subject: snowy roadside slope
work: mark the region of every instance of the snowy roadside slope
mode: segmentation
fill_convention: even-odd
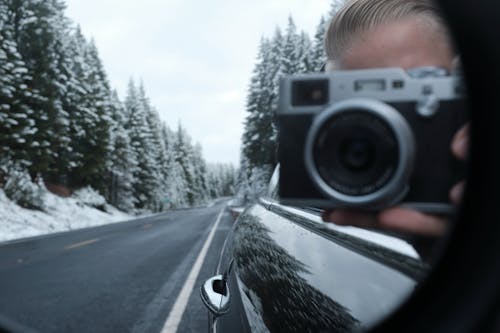
[[[7,198],[3,190],[0,188],[0,242],[21,238],[64,231],[100,225],[132,219],[134,217],[117,210],[111,206],[107,206],[111,213],[106,213],[91,207],[83,205],[74,198],[62,198],[48,192],[44,194],[44,200],[46,208],[46,212],[22,208]]]

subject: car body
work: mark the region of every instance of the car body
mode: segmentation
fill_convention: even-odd
[[[429,267],[419,256],[412,246],[403,240],[383,234],[351,227],[340,227],[321,221],[319,210],[282,206],[276,199],[276,178],[273,177],[268,195],[247,208],[238,218],[227,238],[215,275],[219,275],[219,283],[225,283],[223,311],[210,310],[210,332],[349,332],[357,329],[364,330],[372,326],[392,312],[414,289]],[[202,298],[208,306],[209,300],[204,299],[202,286]]]

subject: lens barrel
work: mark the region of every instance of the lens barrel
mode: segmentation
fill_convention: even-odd
[[[362,98],[344,101],[334,104],[316,116],[307,136],[304,155],[307,170],[316,187],[325,195],[337,203],[347,206],[368,206],[386,205],[400,197],[406,189],[406,185],[412,170],[415,146],[411,129],[402,115],[392,107],[380,101]]]

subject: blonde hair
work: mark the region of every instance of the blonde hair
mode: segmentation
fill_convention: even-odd
[[[340,58],[342,53],[348,46],[353,37],[360,33],[383,23],[400,20],[412,16],[422,15],[429,18],[448,36],[448,34],[440,9],[430,0],[349,0],[336,14],[332,19],[326,32],[325,39],[325,50],[328,58],[327,69],[337,67],[336,63]]]

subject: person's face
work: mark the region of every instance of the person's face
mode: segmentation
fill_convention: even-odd
[[[415,16],[396,21],[382,24],[355,36],[339,60],[337,69],[345,70],[390,67],[400,67],[406,69],[424,66],[434,66],[443,67],[451,70],[454,55],[451,44],[443,31],[438,28],[436,23],[425,17]]]

